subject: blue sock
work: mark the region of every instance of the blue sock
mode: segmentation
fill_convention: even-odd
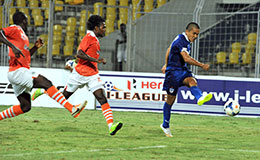
[[[190,86],[190,90],[193,95],[194,95],[197,100],[202,96],[202,93],[200,89],[196,86],[192,86],[191,88]]]
[[[170,105],[165,102],[163,108],[163,119],[164,117],[163,124],[164,129],[165,128],[169,128],[170,119],[171,113],[171,105]]]

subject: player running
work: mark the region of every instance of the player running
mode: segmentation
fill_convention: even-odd
[[[198,88],[196,79],[194,77],[193,73],[188,69],[187,64],[198,66],[207,71],[210,67],[209,64],[204,64],[194,59],[190,56],[191,44],[193,42],[197,39],[200,31],[200,26],[196,23],[192,22],[187,25],[186,29],[183,33],[178,35],[173,41],[169,48],[168,48],[166,53],[165,64],[162,68],[162,73],[166,73],[163,88],[167,93],[167,99],[163,107],[163,124],[160,126],[163,131],[167,137],[172,137],[172,135],[169,127],[171,112],[171,108],[176,98],[177,92],[179,87],[184,86],[189,87],[191,92],[197,100],[197,105],[202,105],[206,102],[211,100],[212,94],[210,93],[206,95],[202,95],[202,91]]]
[[[37,49],[41,47],[43,43],[41,39],[37,40],[34,45],[30,50],[29,47],[29,42],[28,38],[26,34],[28,22],[27,18],[25,14],[21,12],[16,12],[13,16],[14,25],[4,28],[0,32],[0,41],[8,46],[9,46],[9,66],[8,79],[12,85],[15,94],[17,98],[20,103],[19,105],[15,105],[1,112],[0,113],[0,120],[11,118],[30,111],[31,107],[31,99],[30,92],[32,88],[44,88],[50,97],[65,107],[71,114],[74,118],[78,117],[80,113],[85,107],[87,102],[85,101],[80,105],[72,106],[74,105],[70,104],[60,91],[54,86],[53,86],[52,82],[43,76],[36,73],[30,70],[31,57]]]
[[[100,16],[96,15],[92,15],[87,22],[87,26],[88,30],[86,36],[82,40],[78,48],[77,54],[77,58],[80,58],[76,66],[73,70],[68,80],[63,93],[66,98],[68,98],[79,88],[86,86],[94,95],[97,100],[101,105],[102,111],[107,123],[109,130],[109,135],[115,135],[118,130],[120,130],[123,124],[122,122],[113,123],[113,116],[112,111],[109,104],[108,105],[107,99],[104,93],[104,88],[99,75],[99,71],[97,66],[99,62],[100,63],[106,64],[106,60],[103,58],[99,58],[100,46],[99,42],[98,37],[104,37],[106,29],[105,20]],[[38,95],[34,96],[38,98]]]

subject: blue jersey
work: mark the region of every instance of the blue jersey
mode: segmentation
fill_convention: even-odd
[[[191,46],[191,44],[188,38],[184,31],[183,33],[178,35],[173,41],[171,45],[170,54],[169,52],[168,62],[167,66],[166,71],[169,70],[186,70],[187,68],[187,62],[186,64],[181,54],[180,53],[184,51],[190,54]]]
[[[167,93],[168,94],[176,96],[179,87],[183,86],[183,80],[188,77],[193,77],[193,75],[191,71],[187,69],[187,64],[180,53],[182,52],[186,52],[190,55],[191,45],[191,44],[187,37],[186,33],[182,33],[177,36],[173,41],[171,45],[171,47],[168,59],[168,63],[166,69],[165,79],[164,81],[163,88]]]

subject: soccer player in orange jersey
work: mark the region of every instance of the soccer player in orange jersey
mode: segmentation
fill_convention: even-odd
[[[101,105],[102,111],[108,125],[110,135],[114,135],[121,128],[123,124],[120,122],[113,124],[113,116],[112,111],[105,95],[103,85],[101,82],[97,65],[100,63],[106,64],[106,60],[103,58],[99,58],[100,46],[99,42],[98,37],[104,37],[106,29],[105,20],[101,17],[97,15],[93,15],[88,19],[87,26],[88,32],[82,40],[78,48],[77,55],[79,60],[76,66],[72,72],[64,90],[63,93],[66,98],[68,98],[80,87],[87,86],[89,90],[93,93],[97,100]]]
[[[25,14],[21,12],[16,12],[13,16],[14,25],[4,28],[0,32],[0,41],[8,46],[9,46],[9,66],[8,79],[13,86],[14,92],[18,99],[20,103],[19,105],[15,105],[1,112],[0,113],[0,120],[11,118],[30,111],[31,107],[31,99],[30,92],[32,88],[44,88],[50,97],[55,100],[66,108],[71,114],[74,118],[78,117],[80,113],[86,105],[86,100],[80,105],[74,106],[70,104],[60,91],[45,77],[34,72],[30,71],[30,65],[31,57],[35,51],[43,45],[41,38],[37,40],[34,45],[30,50],[29,47],[29,42],[28,38],[26,34],[28,22],[27,18]]]

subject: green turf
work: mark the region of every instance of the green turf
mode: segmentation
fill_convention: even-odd
[[[247,160],[251,159],[253,160],[260,159],[260,118],[217,117],[211,116],[185,115],[175,114],[171,117],[173,138],[165,137],[159,127],[162,120],[162,114],[158,113],[122,112],[113,111],[115,121],[122,121],[124,124],[123,128],[114,136],[110,136],[108,130],[106,123],[101,111],[93,111],[86,110],[76,119],[72,118],[69,113],[64,109],[39,108],[35,107],[29,113],[10,119],[0,121],[0,160],[14,160],[18,159],[33,160],[54,160],[89,159],[112,160],[123,160],[127,159],[131,160],[170,159],[175,159],[179,160],[186,159],[213,160],[217,159],[222,160],[226,159],[229,160],[236,159]],[[1,111],[7,107],[0,107]]]

